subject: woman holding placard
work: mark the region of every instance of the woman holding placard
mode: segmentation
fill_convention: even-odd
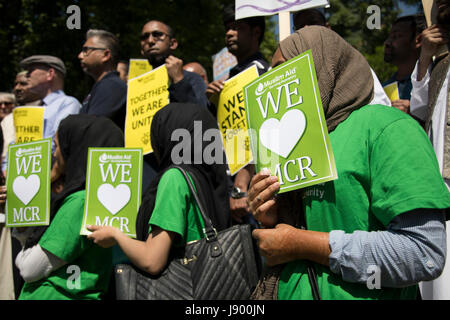
[[[85,200],[85,187],[87,156],[89,147],[123,147],[123,133],[110,119],[89,115],[70,115],[60,123],[55,139],[56,149],[54,153],[55,162],[52,168],[51,177],[52,182],[61,181],[60,187],[57,194],[52,194],[50,226],[41,227],[32,227],[22,233],[27,237],[18,235],[24,247],[16,259],[16,264],[26,282],[18,299],[58,300],[63,299],[100,299],[107,290],[112,269],[112,252],[96,245],[80,234]]]
[[[380,105],[368,105],[373,96],[373,82],[369,66],[364,57],[334,32],[324,27],[306,26],[281,42],[271,61],[274,67],[311,48],[323,107],[336,164],[338,179],[299,190],[283,193],[274,198],[280,187],[281,181],[267,170],[262,170],[252,179],[249,195],[249,205],[256,218],[268,228],[255,230],[252,234],[258,241],[261,252],[270,268],[252,297],[261,299],[417,299],[417,282],[435,279],[442,271],[445,260],[445,210],[450,207],[450,195],[443,182],[431,144],[423,130],[414,119],[396,109]]]
[[[151,141],[159,166],[159,174],[145,193],[138,216],[136,229],[138,240],[132,239],[125,235],[118,229],[106,226],[87,226],[93,233],[87,237],[103,247],[109,247],[117,243],[134,265],[148,273],[156,275],[160,273],[167,264],[170,250],[174,246],[182,246],[187,243],[204,237],[202,229],[204,225],[203,219],[182,173],[178,169],[170,167],[176,162],[187,172],[190,178],[194,175],[199,184],[195,185],[197,191],[202,192],[201,198],[206,200],[206,206],[213,224],[218,231],[224,230],[231,225],[227,192],[226,164],[215,163],[207,164],[204,160],[204,148],[211,143],[204,140],[203,135],[210,129],[217,129],[217,123],[207,110],[198,105],[191,104],[171,103],[156,113],[152,121],[151,132]]]

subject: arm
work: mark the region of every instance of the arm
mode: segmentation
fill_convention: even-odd
[[[105,248],[113,246],[117,243],[133,264],[145,272],[155,275],[159,274],[163,269],[167,263],[170,250],[173,241],[175,237],[175,233],[166,231],[156,227],[154,227],[146,241],[141,241],[130,238],[118,229],[113,227],[91,226],[87,226],[88,230],[92,231],[92,234],[88,235],[88,239],[92,240],[97,244]]]
[[[169,68],[175,68],[178,64],[178,63],[173,66],[168,66],[166,61],[166,66],[168,69],[168,73],[172,80],[172,83],[169,87],[169,99],[173,102],[185,102],[198,104],[207,108],[208,104],[208,101],[205,95],[206,86],[203,80],[200,75],[182,70],[182,63],[181,59],[173,58],[179,60],[181,64],[179,66],[183,75],[182,79],[179,77],[171,78],[175,76],[170,74],[174,72],[169,70]]]
[[[43,248],[39,244],[27,249],[22,249],[18,254],[16,258],[15,263],[20,272],[20,276],[21,275],[25,282],[34,282],[46,277],[52,272],[67,264],[68,263],[59,258]]]
[[[386,231],[369,232],[363,231],[356,231],[350,234],[346,234],[342,231],[320,232],[297,229],[291,226],[283,224],[276,225],[274,229],[258,229],[253,231],[253,236],[258,240],[261,253],[266,259],[267,264],[271,266],[301,259],[309,260],[329,267],[332,271],[341,275],[345,281],[365,283],[371,274],[367,271],[369,266],[374,265],[381,269],[382,285],[388,287],[401,287],[436,278],[442,272],[445,260],[446,243],[445,236],[444,214],[438,210],[428,212],[423,209],[419,209],[415,211],[400,215],[389,224]],[[252,180],[249,196],[249,203],[256,218],[267,225],[273,225],[277,223],[276,203],[273,197],[279,188],[278,178],[265,173],[260,172]]]
[[[416,284],[421,281],[428,281],[434,279],[440,275],[445,264],[446,248],[446,238],[444,218],[444,213],[439,210],[418,209],[400,215],[393,219],[385,231],[371,232],[356,231],[350,234],[339,231],[331,231],[329,235],[331,251],[329,262],[331,271],[342,276],[344,280],[349,282],[366,283],[371,274],[368,270],[370,266],[376,266],[380,271],[380,284],[384,287],[402,287]]]
[[[239,199],[235,199],[230,196],[230,209],[233,219],[239,223],[242,223],[242,217],[246,215],[250,212],[249,207],[247,201],[248,197],[244,197]],[[238,187],[242,192],[247,192],[249,183],[251,179],[254,174],[254,164],[249,164],[238,172],[235,177],[234,186]]]

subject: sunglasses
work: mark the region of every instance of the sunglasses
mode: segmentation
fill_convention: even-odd
[[[5,101],[0,101],[0,106],[3,105],[9,106],[15,104],[13,102]]]
[[[143,41],[149,38],[150,34],[152,36],[155,41],[159,41],[164,39],[163,38],[166,36],[169,36],[169,34],[159,31],[151,31],[153,32],[149,32],[143,33],[141,34],[140,39]]]

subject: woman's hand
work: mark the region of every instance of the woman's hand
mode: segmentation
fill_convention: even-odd
[[[117,233],[121,231],[120,230],[116,228],[109,226],[103,226],[90,225],[86,226],[87,230],[92,231],[92,233],[86,237],[89,238],[87,239],[93,240],[94,243],[104,248],[108,248],[113,246],[118,243],[116,239]]]
[[[258,221],[263,225],[267,227],[272,227],[276,225],[278,219],[276,202],[274,198],[275,194],[279,191],[280,185],[276,176],[271,176],[269,169],[263,169],[253,177],[250,184],[249,195],[248,199],[250,210]]]

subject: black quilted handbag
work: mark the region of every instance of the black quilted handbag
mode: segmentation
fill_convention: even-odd
[[[187,182],[202,215],[205,225],[205,238],[189,243],[179,250],[172,250],[167,266],[159,276],[152,276],[131,265],[125,264],[119,264],[115,268],[116,299],[121,300],[240,300],[249,299],[251,294],[255,287],[258,280],[258,271],[256,263],[255,247],[251,235],[250,225],[236,225],[220,232],[216,231],[205,211],[191,182],[186,173],[181,167],[177,167],[183,174]]]

